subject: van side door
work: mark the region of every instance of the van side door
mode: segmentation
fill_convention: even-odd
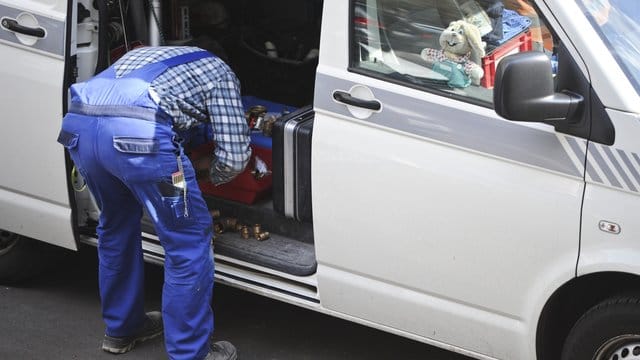
[[[551,38],[556,33],[544,28],[541,14],[513,15],[525,25],[501,43],[483,60],[484,76],[479,84],[464,79],[465,63],[453,64],[442,59],[438,67],[426,61],[424,49],[440,50],[439,36],[451,20],[465,17],[464,12],[452,13],[462,1],[358,0],[354,1],[326,0],[315,99],[312,179],[314,225],[321,304],[327,308],[439,346],[454,347],[472,355],[516,359],[535,358],[535,328],[543,303],[561,284],[574,277],[579,248],[581,206],[584,187],[585,139],[557,132],[553,126],[537,123],[511,122],[500,117],[493,111],[491,67],[508,53],[537,49],[551,55],[562,38]]]
[[[2,137],[0,146],[0,228],[68,248],[76,248],[72,231],[69,198],[65,173],[65,155],[62,147],[56,141],[63,113],[65,61],[67,46],[71,41],[70,37],[71,5],[74,1],[59,0],[7,1],[0,0],[0,75],[2,85],[0,89],[0,108],[2,112]]]

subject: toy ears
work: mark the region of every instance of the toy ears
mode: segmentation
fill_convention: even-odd
[[[486,44],[482,41],[480,32],[478,28],[474,25],[464,20],[459,20],[461,21],[456,21],[463,29],[465,33],[469,44],[471,48],[471,60],[477,64],[481,64],[481,58],[485,56],[485,46]]]

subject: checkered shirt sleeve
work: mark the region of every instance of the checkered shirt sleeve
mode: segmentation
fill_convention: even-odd
[[[152,82],[150,92],[158,101],[160,108],[173,117],[174,129],[187,130],[202,122],[211,121],[213,130],[213,139],[216,143],[211,170],[212,181],[216,184],[228,182],[244,169],[250,157],[251,151],[249,145],[250,139],[248,126],[245,120],[243,106],[240,93],[240,83],[230,68],[222,61],[216,57],[209,57],[170,68]],[[114,64],[117,77],[150,63],[159,61],[189,52],[202,50],[194,47],[143,47],[129,52]]]

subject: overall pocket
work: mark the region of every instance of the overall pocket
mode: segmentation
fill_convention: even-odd
[[[74,133],[69,132],[65,130],[61,130],[58,135],[57,142],[63,145],[68,152],[73,162],[78,170],[85,179],[86,177],[86,173],[83,166],[78,153],[78,149],[79,135]]]
[[[64,130],[61,130],[58,136],[57,141],[57,142],[61,144],[68,150],[69,150],[73,149],[77,147],[79,135],[77,134],[71,133]]]
[[[113,146],[116,151],[115,156],[117,157],[113,161],[117,162],[122,177],[128,181],[137,182],[157,180],[161,175],[161,162],[160,141],[154,138],[149,138],[122,136],[113,136]]]
[[[114,146],[118,151],[123,153],[138,154],[154,154],[159,152],[159,141],[154,138],[125,137],[123,136],[113,136],[113,142]]]
[[[165,220],[169,222],[173,227],[174,230],[182,229],[191,226],[196,223],[196,218],[191,210],[191,205],[189,201],[185,204],[185,200],[183,196],[177,196],[175,197],[163,197],[162,199],[163,205],[167,212]]]

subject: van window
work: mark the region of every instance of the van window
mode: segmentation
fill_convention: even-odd
[[[502,58],[510,54],[526,51],[542,51],[548,54],[555,72],[556,59],[554,54],[555,40],[532,1],[524,0],[354,0],[352,13],[351,70],[430,91],[442,92],[472,102],[491,106],[496,66]]]
[[[579,0],[585,13],[592,23],[601,37],[634,84],[636,91],[640,92],[640,3],[636,0]]]

